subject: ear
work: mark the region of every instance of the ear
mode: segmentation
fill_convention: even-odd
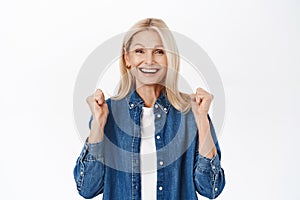
[[[124,56],[125,64],[128,65],[129,65],[129,54],[126,50],[125,47],[123,48]]]

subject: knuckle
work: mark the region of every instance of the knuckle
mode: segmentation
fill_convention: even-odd
[[[100,93],[98,94],[103,93],[101,89],[98,88],[98,90],[97,88],[95,93]]]
[[[89,96],[86,98],[86,102],[88,102],[88,104],[91,100],[91,96]]]

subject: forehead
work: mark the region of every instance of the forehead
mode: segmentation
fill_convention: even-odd
[[[153,30],[146,30],[139,32],[133,36],[131,46],[132,47],[142,46],[148,48],[153,48],[158,46],[162,47],[163,45],[160,35],[155,31]]]

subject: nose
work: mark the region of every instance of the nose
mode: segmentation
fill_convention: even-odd
[[[145,64],[150,65],[154,64],[153,63],[153,56],[151,48],[150,50],[149,48],[146,52],[145,60]]]

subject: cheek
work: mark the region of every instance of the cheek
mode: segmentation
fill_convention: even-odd
[[[159,60],[159,62],[162,66],[167,67],[167,58],[165,57],[161,57]]]
[[[168,69],[169,68],[165,67],[163,69],[163,76],[166,76]]]
[[[135,56],[137,57],[132,57],[131,62],[134,66],[136,66],[142,62],[144,60],[140,57]]]

